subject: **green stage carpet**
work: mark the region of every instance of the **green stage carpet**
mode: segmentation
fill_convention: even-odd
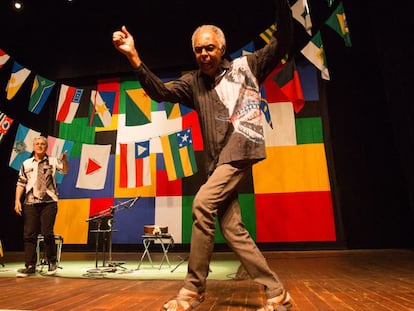
[[[96,261],[86,260],[62,260],[55,277],[80,278],[98,278],[121,279],[141,280],[150,279],[171,279],[180,280],[184,279],[187,268],[187,261],[170,261],[170,267],[165,261],[160,268],[160,261],[153,261],[153,266],[147,261],[143,261],[138,270],[139,261],[133,261],[121,262],[115,261],[107,263],[102,267],[103,262],[98,262],[98,267],[96,267]],[[211,261],[209,279],[223,280],[235,278],[240,263],[236,260],[224,260],[215,260]],[[4,262],[4,267],[0,266],[0,277],[14,277],[19,269],[24,267],[24,262]],[[47,266],[39,265],[35,277],[44,277],[44,274],[47,270]]]

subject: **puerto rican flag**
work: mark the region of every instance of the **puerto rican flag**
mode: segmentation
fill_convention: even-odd
[[[120,143],[120,187],[127,188],[132,188],[151,185],[150,151],[150,141],[145,141],[141,142]]]

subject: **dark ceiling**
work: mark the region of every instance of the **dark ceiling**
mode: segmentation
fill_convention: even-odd
[[[195,1],[179,1],[153,0],[149,1],[77,0],[70,2],[66,0],[22,0],[25,6],[21,12],[15,12],[11,7],[11,0],[2,0],[0,6],[0,47],[24,66],[54,80],[88,75],[92,76],[126,71],[130,69],[125,59],[113,48],[111,40],[112,32],[125,24],[135,38],[138,49],[146,63],[153,68],[164,68],[193,65],[193,57],[190,44],[190,37],[196,26],[205,23],[212,23],[222,27],[227,36],[229,52],[240,48],[274,22],[274,0],[255,0],[254,6],[241,5],[241,1],[220,1],[214,0],[203,3]]]

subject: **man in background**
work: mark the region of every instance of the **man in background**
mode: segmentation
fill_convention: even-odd
[[[19,173],[17,182],[14,208],[16,213],[24,218],[24,236],[23,234],[24,243],[25,268],[18,270],[17,277],[25,277],[35,274],[36,270],[37,257],[36,250],[38,234],[42,234],[44,238],[45,250],[46,257],[48,261],[48,275],[54,275],[57,270],[57,251],[54,236],[54,227],[57,211],[57,206],[58,196],[56,184],[56,171],[65,174],[68,172],[68,165],[66,152],[63,153],[60,158],[53,157],[46,154],[48,147],[48,139],[42,135],[33,139],[33,155],[22,163]],[[23,206],[21,201],[24,195],[24,201]]]

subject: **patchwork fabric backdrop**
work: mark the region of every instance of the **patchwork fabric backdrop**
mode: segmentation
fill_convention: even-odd
[[[10,70],[10,78],[6,86],[7,100],[12,101],[23,85],[31,85],[31,92],[28,96],[28,108],[36,119],[46,102],[51,107],[48,154],[56,156],[67,150],[71,172],[57,177],[60,199],[55,231],[64,237],[65,244],[88,244],[91,229],[95,227],[94,217],[113,212],[112,239],[113,244],[140,244],[145,225],[167,226],[176,243],[189,243],[191,234],[191,205],[194,196],[206,177],[203,172],[203,143],[197,113],[179,103],[157,102],[148,97],[134,77],[115,77],[97,81],[95,86],[82,88],[53,82],[22,66],[1,50],[1,70]],[[267,158],[253,167],[250,178],[240,186],[240,200],[244,222],[256,242],[335,242],[337,238],[334,211],[326,153],[318,85],[321,79],[329,79],[325,61],[316,65],[309,57],[283,62],[269,75],[262,88],[262,102]],[[10,166],[18,171],[22,161],[30,156],[33,137],[41,133],[1,112],[1,138],[6,134],[13,121],[18,123],[14,146],[10,153]],[[253,40],[249,44],[232,54],[231,58],[254,51],[257,41]],[[323,55],[323,47],[320,43],[313,51],[320,61]],[[259,35],[262,44],[268,40],[272,27]],[[225,242],[218,228],[215,243]],[[162,77],[166,81],[179,77],[178,73]],[[128,203],[139,197],[133,207]]]

